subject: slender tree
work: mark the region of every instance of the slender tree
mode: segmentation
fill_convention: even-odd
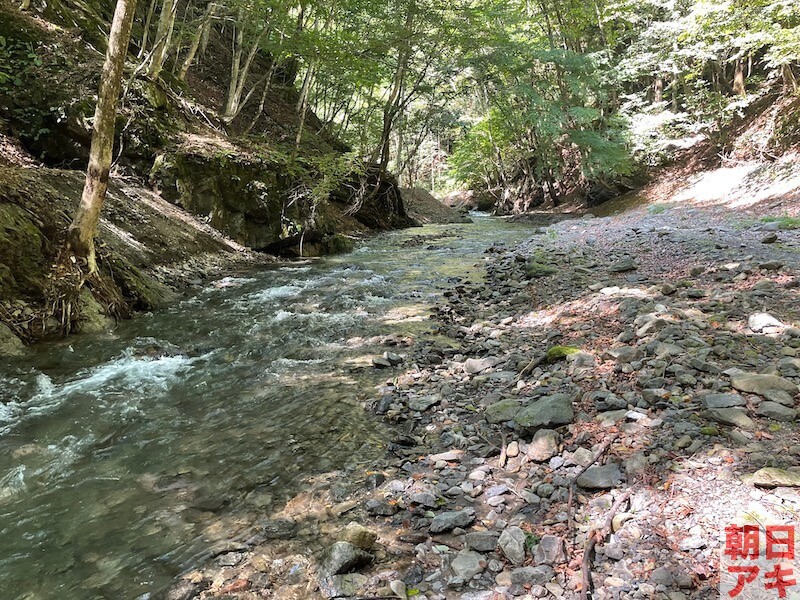
[[[89,161],[81,201],[74,219],[68,230],[66,246],[68,255],[86,259],[88,265],[88,274],[97,274],[94,240],[96,235],[102,207],[107,190],[112,157],[115,128],[115,120],[123,72],[137,0],[118,0],[116,6],[110,31],[106,55],[102,70],[101,79],[94,121]]]

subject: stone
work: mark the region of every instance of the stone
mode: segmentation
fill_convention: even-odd
[[[24,355],[25,347],[22,341],[4,324],[0,322],[0,356],[19,356]]]
[[[773,330],[779,331],[785,327],[785,325],[768,313],[755,313],[748,318],[748,326],[753,332],[758,333]]]
[[[724,424],[742,428],[743,429],[751,429],[755,428],[755,423],[747,414],[744,409],[736,408],[723,408],[719,409],[710,409],[703,411],[702,416],[708,419]]]
[[[799,390],[797,385],[786,379],[776,375],[772,375],[745,373],[738,373],[731,376],[731,385],[736,389],[743,392],[763,395],[767,392],[773,390],[778,390],[787,392],[791,394],[797,394]]]
[[[758,267],[763,270],[772,271],[780,270],[783,266],[782,262],[775,260],[771,261],[768,261],[758,264]]]
[[[461,550],[451,562],[451,569],[455,576],[467,581],[483,571],[487,564],[485,558],[480,554],[472,550]]]
[[[423,412],[442,401],[440,397],[433,395],[429,395],[412,398],[408,403],[409,410]]]
[[[360,589],[366,585],[368,579],[365,575],[353,573],[353,574],[334,575],[320,580],[320,590],[324,597],[329,598],[343,598],[357,596]]]
[[[397,506],[382,498],[377,498],[375,499],[371,499],[366,502],[366,507],[369,513],[373,515],[384,516],[392,516],[398,512]]]
[[[489,552],[494,551],[497,546],[499,535],[498,533],[489,531],[476,531],[472,532],[468,532],[465,537],[465,542],[470,548],[479,552]]]
[[[579,487],[592,490],[599,489],[610,489],[615,487],[622,481],[623,477],[618,464],[614,462],[610,462],[605,465],[591,467],[578,477],[576,482]]]
[[[524,563],[525,557],[525,552],[526,536],[523,530],[516,526],[506,527],[499,537],[497,546],[504,556],[514,565],[520,565]]]
[[[535,434],[531,442],[528,447],[527,456],[530,460],[537,462],[542,462],[547,461],[558,453],[559,440],[558,435],[554,430],[546,429],[540,429]]]
[[[800,472],[792,470],[787,470],[771,467],[766,467],[760,469],[751,475],[743,477],[743,480],[758,487],[772,488],[779,487],[800,487]]]
[[[404,359],[399,355],[388,351],[383,353],[382,358],[388,361],[392,366],[396,366],[402,363]]]
[[[514,399],[507,399],[498,401],[486,408],[484,415],[488,423],[495,424],[499,424],[514,420],[517,415],[520,411],[522,407],[518,401]]]
[[[761,239],[761,243],[764,244],[772,244],[778,241],[778,236],[775,232],[771,232]]]
[[[778,421],[790,422],[795,420],[797,417],[797,411],[775,402],[767,401],[763,401],[758,407],[756,411],[758,415],[763,416]]]
[[[651,574],[649,580],[653,585],[663,585],[669,587],[673,585],[675,580],[674,576],[668,568],[664,567],[658,567]]]
[[[433,534],[451,531],[457,527],[465,527],[471,524],[475,518],[475,511],[471,507],[460,511],[452,511],[444,512],[434,517],[429,528],[429,532]]]
[[[730,408],[742,406],[746,406],[746,402],[744,398],[738,394],[734,393],[721,393],[719,394],[709,394],[701,398],[701,403],[703,407],[709,409]]]
[[[353,544],[343,541],[338,541],[331,545],[326,551],[320,566],[320,571],[325,577],[347,573],[361,566],[368,564],[372,561],[372,556]]]
[[[464,362],[464,371],[469,374],[478,374],[496,365],[496,359],[492,358],[476,359],[469,358]]]
[[[613,273],[621,273],[633,271],[639,269],[635,262],[631,259],[624,259],[613,263],[609,267],[609,271]]]
[[[566,561],[566,554],[563,539],[553,535],[544,535],[534,549],[533,553],[534,561],[537,565],[548,565],[552,566],[560,564]]]
[[[373,357],[371,361],[373,366],[373,367],[381,369],[388,368],[392,367],[392,363],[387,359],[381,356],[377,357]]]
[[[574,413],[571,396],[566,394],[556,394],[551,396],[546,396],[522,408],[516,416],[515,421],[520,428],[530,430],[557,425],[571,424],[574,419]]]
[[[619,346],[617,347],[608,349],[604,352],[603,357],[608,360],[613,360],[618,363],[629,363],[639,359],[643,355],[639,348],[631,346]]]
[[[544,565],[540,565],[533,567],[523,567],[512,570],[511,575],[511,579],[512,585],[518,585],[522,586],[531,585],[543,585],[549,582],[553,579],[555,573],[551,566]]]
[[[373,547],[377,539],[378,535],[373,531],[356,522],[350,522],[340,536],[340,541],[348,542],[361,549],[368,551]]]

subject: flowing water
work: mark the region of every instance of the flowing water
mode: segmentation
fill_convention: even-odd
[[[232,535],[218,523],[235,513],[237,524],[275,513],[309,475],[351,467],[380,456],[388,433],[359,404],[386,375],[364,366],[371,356],[386,349],[373,337],[386,335],[425,336],[430,329],[427,310],[454,279],[477,276],[484,249],[500,241],[510,245],[529,237],[532,227],[477,216],[474,224],[435,226],[380,235],[369,240],[351,254],[302,264],[291,264],[244,273],[218,281],[170,308],[123,323],[111,334],[78,337],[29,349],[28,356],[0,366],[0,599],[64,600],[137,598],[164,587],[179,573],[197,564],[212,545]]]

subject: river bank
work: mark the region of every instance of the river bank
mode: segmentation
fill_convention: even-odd
[[[789,198],[744,210],[700,202],[645,205],[612,217],[571,220],[543,227],[526,244],[489,247],[482,263],[483,279],[457,282],[434,311],[437,338],[386,358],[403,361],[365,405],[395,428],[386,456],[361,473],[340,473],[308,482],[307,488],[267,521],[258,538],[185,575],[166,598],[242,598],[392,597],[443,598],[578,597],[583,586],[593,585],[596,598],[703,598],[718,594],[720,527],[747,511],[763,521],[798,514],[800,499],[794,489],[800,454],[796,404],[800,380],[800,318],[798,297],[800,236],[787,215],[799,207]],[[595,531],[602,531],[590,556],[583,553]]]

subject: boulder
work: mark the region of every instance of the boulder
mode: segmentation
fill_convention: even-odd
[[[547,427],[570,424],[574,419],[574,413],[571,396],[566,394],[556,394],[551,396],[546,396],[522,408],[516,416],[515,421],[520,428],[530,430]]]
[[[610,489],[615,487],[622,481],[623,477],[618,464],[614,462],[610,462],[605,465],[591,467],[578,477],[576,482],[579,487],[592,490],[601,489]]]

